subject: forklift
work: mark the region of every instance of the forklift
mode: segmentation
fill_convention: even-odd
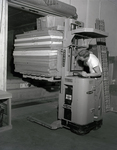
[[[103,120],[103,109],[104,103],[103,86],[102,77],[98,78],[99,77],[89,78],[84,78],[78,75],[79,72],[83,70],[83,67],[79,65],[78,61],[78,57],[76,57],[80,48],[84,48],[85,46],[82,41],[86,39],[107,38],[108,34],[102,31],[101,32],[98,30],[93,28],[89,28],[79,27],[79,22],[73,19],[70,19],[66,18],[65,20],[65,24],[63,32],[63,47],[61,51],[61,58],[59,62],[61,63],[61,84],[59,97],[58,106],[58,120],[52,123],[53,124],[48,124],[37,119],[32,117],[28,117],[28,120],[34,122],[51,129],[56,129],[64,127],[79,135],[83,135],[88,133],[92,130],[95,130],[101,127]]]
[[[89,39],[103,37],[107,37],[107,34],[104,32],[99,32],[98,30],[90,28],[77,28],[77,24],[74,22],[71,23],[71,31],[67,32],[68,28],[68,21],[70,20],[66,20],[66,24],[64,38],[71,37],[71,43],[65,43],[63,50],[65,51],[62,53],[66,55],[64,56],[63,57],[63,63],[61,84],[61,88],[59,96],[59,110],[58,117],[61,121],[62,126],[69,129],[74,132],[80,135],[86,134],[90,132],[93,129],[97,129],[101,127],[103,120],[103,104],[104,100],[103,93],[103,81],[102,77],[86,78],[80,76],[77,74],[81,71],[83,71],[83,67],[78,64],[78,58],[76,57],[79,50],[81,48],[85,47],[85,45],[81,44],[79,46],[79,40]]]

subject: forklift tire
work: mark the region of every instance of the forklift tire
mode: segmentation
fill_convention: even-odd
[[[98,121],[97,120],[95,128],[92,130],[99,130],[97,129],[101,128],[102,124],[102,120]]]
[[[84,135],[89,133],[91,131],[89,130],[81,128],[83,127],[76,128],[72,127],[70,128],[71,132],[72,132],[79,135]]]

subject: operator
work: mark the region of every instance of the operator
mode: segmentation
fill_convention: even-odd
[[[101,65],[98,58],[90,51],[86,49],[82,49],[78,54],[78,59],[82,61],[84,66],[88,66],[89,70],[89,72],[83,71],[79,73],[82,77],[95,77],[93,78],[97,77],[101,77],[102,69]]]

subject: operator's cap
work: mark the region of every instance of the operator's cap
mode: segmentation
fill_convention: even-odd
[[[83,50],[87,50],[87,47],[80,47],[82,48],[78,48],[78,50],[79,52]]]
[[[89,50],[88,52],[87,48],[85,48],[81,49],[78,53],[78,56],[83,57],[84,57],[84,58],[89,56]]]

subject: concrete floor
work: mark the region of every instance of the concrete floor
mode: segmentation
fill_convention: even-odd
[[[57,101],[48,103],[29,106],[13,109],[12,110],[12,123],[13,127],[11,130],[0,133],[0,150],[117,150],[117,114],[113,113],[106,113],[104,116],[103,120],[103,124],[101,128],[95,131],[91,131],[90,133],[83,136],[80,136],[71,132],[70,130],[64,128],[55,130],[51,130],[37,124],[31,122],[27,120],[28,115],[29,116],[34,116],[40,119],[49,123],[51,123],[57,119],[57,115],[56,111],[57,105]]]

